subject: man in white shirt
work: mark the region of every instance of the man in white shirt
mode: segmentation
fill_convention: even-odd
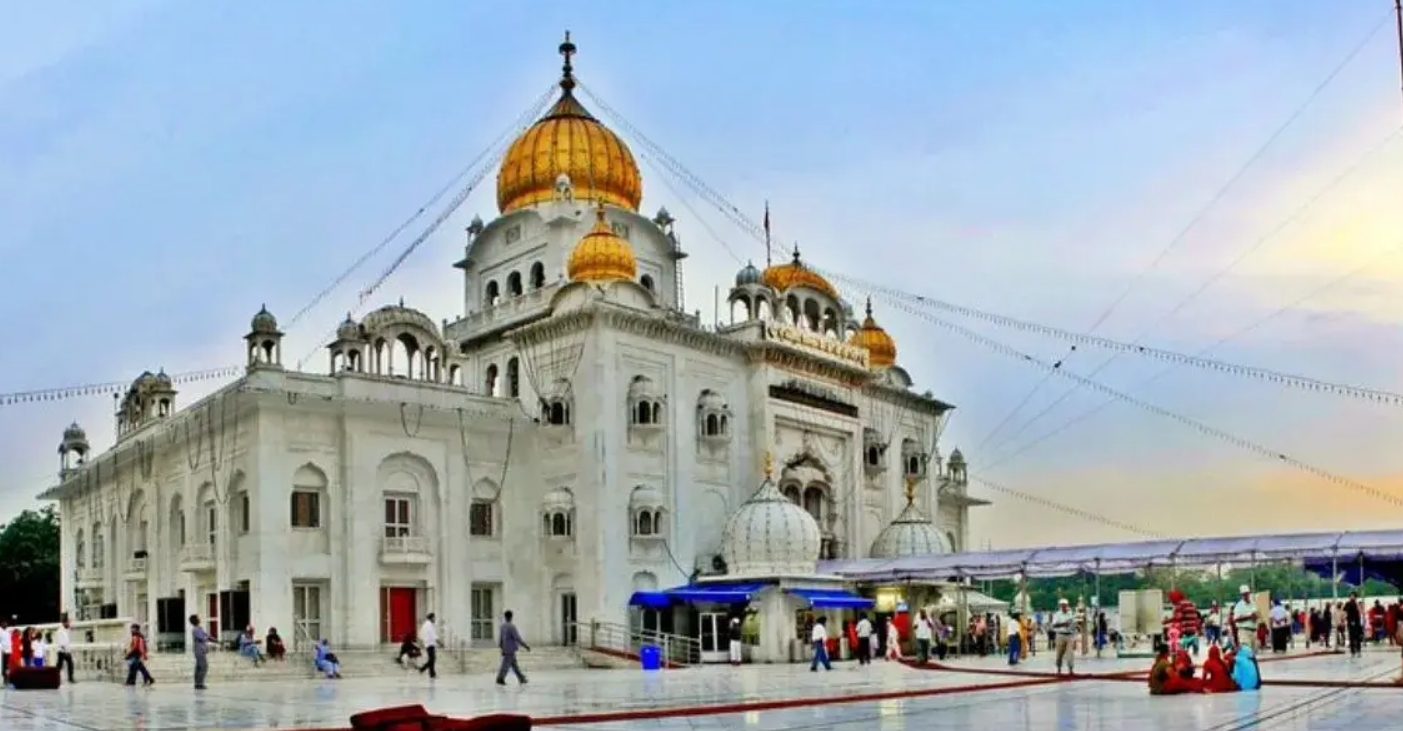
[[[859,620],[856,626],[857,645],[855,651],[860,665],[870,665],[872,653],[872,646],[871,641],[873,633],[873,627],[865,612],[859,615]]]
[[[424,647],[426,661],[419,669],[420,673],[428,672],[430,678],[436,678],[436,652],[438,645],[438,640],[435,623],[435,613],[429,613],[419,630],[419,638]]]
[[[64,617],[59,628],[55,632],[53,637],[56,650],[56,666],[61,674],[66,668],[67,682],[72,685],[75,681],[74,676],[74,665],[71,653],[71,626],[68,618]]]
[[[1062,674],[1063,666],[1065,662],[1068,674],[1074,674],[1075,653],[1073,646],[1073,639],[1077,630],[1077,624],[1076,615],[1071,612],[1068,600],[1064,598],[1059,600],[1057,611],[1053,613],[1050,624],[1055,636],[1055,662],[1058,676]]]
[[[921,610],[918,614],[915,623],[914,632],[917,648],[917,657],[918,663],[923,665],[927,663],[929,659],[931,646],[934,634],[933,626],[925,611]]]
[[[1253,645],[1259,619],[1257,609],[1251,598],[1251,590],[1249,586],[1243,584],[1240,588],[1240,599],[1233,606],[1230,617],[1235,646],[1241,647],[1244,632],[1247,638],[1247,646]]]
[[[827,649],[828,634],[826,628],[826,617],[820,617],[815,620],[811,634],[811,640],[813,648],[813,659],[811,665],[811,671],[815,673],[821,663],[828,672],[832,670],[831,664]]]

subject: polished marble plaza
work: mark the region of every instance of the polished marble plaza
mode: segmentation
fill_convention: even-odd
[[[1403,716],[1403,689],[1266,688],[1259,693],[1150,699],[1142,682],[1087,681],[1011,688],[1016,679],[962,672],[924,671],[879,662],[866,670],[844,663],[831,672],[811,673],[803,666],[748,666],[739,670],[722,667],[652,673],[637,671],[568,671],[533,675],[528,686],[495,687],[490,676],[443,676],[433,682],[417,675],[325,681],[224,684],[198,694],[186,687],[160,684],[148,690],[95,682],[69,686],[55,692],[4,692],[0,726],[4,731],[166,731],[199,730],[259,731],[345,727],[352,712],[389,705],[421,702],[433,712],[463,717],[504,710],[553,717],[593,713],[929,691],[929,695],[772,710],[584,724],[561,719],[553,728],[613,731],[688,729],[829,729],[833,730],[1072,729],[1122,731],[1141,728],[1227,731],[1231,729],[1378,729],[1396,727]],[[1379,651],[1356,661],[1340,656],[1304,658],[1264,665],[1266,678],[1324,680],[1389,679],[1398,673],[1398,655]],[[1145,662],[1086,659],[1079,661],[1079,672],[1104,673],[1145,668]],[[960,663],[970,669],[1007,667],[993,658]],[[1048,670],[1049,658],[1043,654],[1023,666],[1032,670]]]

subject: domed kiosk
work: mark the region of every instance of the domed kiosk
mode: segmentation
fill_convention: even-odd
[[[754,662],[808,662],[812,651],[808,641],[815,619],[827,616],[832,637],[836,638],[845,614],[873,607],[872,599],[852,594],[840,577],[817,574],[821,545],[821,530],[812,516],[780,491],[773,479],[773,459],[767,453],[761,485],[728,519],[722,538],[722,575],[698,577],[689,585],[658,592],[636,592],[629,603],[651,611],[673,611],[674,624],[690,626],[699,641],[701,662],[728,662],[728,630],[733,619],[741,620],[745,659]]]

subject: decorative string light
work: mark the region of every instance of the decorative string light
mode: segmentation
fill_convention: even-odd
[[[66,400],[75,398],[105,395],[122,394],[132,386],[132,380],[118,382],[94,383],[0,394],[0,406],[9,406]],[[193,371],[168,375],[173,384],[187,384],[225,379],[240,376],[245,370],[243,366],[219,368]]]

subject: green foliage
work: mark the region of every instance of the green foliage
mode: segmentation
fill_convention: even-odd
[[[1166,594],[1176,587],[1198,605],[1203,606],[1215,601],[1222,603],[1237,600],[1239,586],[1246,584],[1284,599],[1326,598],[1332,596],[1332,587],[1329,581],[1292,564],[1273,564],[1247,568],[1236,568],[1222,573],[1158,568],[1127,575],[1102,576],[1099,581],[1101,604],[1109,607],[1118,604],[1119,591],[1161,588]],[[1074,605],[1078,598],[1085,598],[1088,604],[1097,591],[1097,577],[1085,574],[1064,578],[1028,579],[1027,590],[1034,610],[1050,610],[1055,607],[1059,598],[1068,598]],[[1012,603],[1017,591],[1017,583],[1012,581],[989,582],[989,595]],[[1360,590],[1361,596],[1397,595],[1399,588],[1370,579]],[[1342,586],[1340,592],[1342,596],[1354,587]]]
[[[54,621],[59,617],[60,583],[60,526],[58,513],[51,505],[38,511],[26,510],[0,528],[0,616],[17,616],[21,623],[34,623]]]

